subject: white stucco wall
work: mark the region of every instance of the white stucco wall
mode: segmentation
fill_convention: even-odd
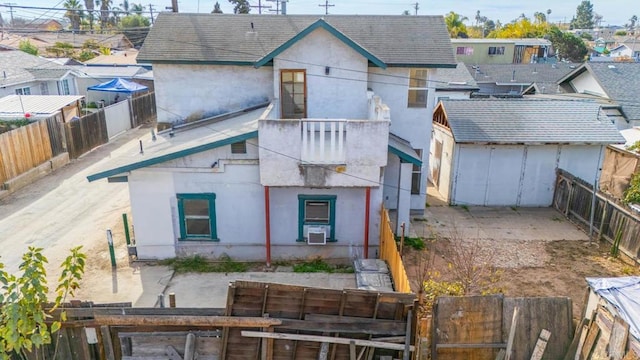
[[[285,69],[306,69],[307,95],[307,118],[367,119],[367,59],[324,29],[318,28],[294,44],[276,57],[273,63],[273,97],[280,99],[280,70]],[[328,75],[325,74],[325,67],[330,67]]]
[[[365,212],[365,188],[341,188],[321,189],[299,188],[281,188],[271,187],[270,191],[271,211],[271,226],[272,258],[277,259],[312,258],[318,256],[333,258],[351,258],[362,255],[364,236]],[[325,245],[309,245],[304,242],[297,242],[298,232],[298,194],[309,195],[336,195],[336,225],[335,233],[337,242],[330,242]],[[382,201],[382,191],[378,188],[371,188],[369,239],[369,258],[374,257],[379,240],[380,226],[380,209]]]
[[[600,96],[607,97],[605,92],[594,77],[587,71],[585,71],[574,79],[570,81],[571,86],[572,85],[576,92],[581,93],[586,93]]]
[[[420,195],[411,195],[411,209],[419,212],[424,210],[426,199],[426,188],[429,165],[429,150],[431,134],[432,113],[434,108],[435,96],[432,83],[426,84],[429,88],[426,108],[408,108],[409,68],[390,67],[385,70],[378,68],[369,68],[369,86],[376,94],[380,96],[390,109],[391,115],[391,125],[390,132],[410,142],[414,149],[422,149],[422,189]],[[428,69],[428,79],[434,78],[436,69]],[[394,195],[385,193],[385,199]]]
[[[339,168],[326,164],[320,164],[321,168],[325,169],[325,182],[322,186],[337,186],[342,187],[365,186],[379,186],[381,168],[386,165],[387,155],[388,131],[389,123],[385,121],[357,121],[350,121],[345,124],[346,138],[344,142],[345,160],[344,166]],[[304,170],[301,166],[301,151],[302,145],[301,122],[296,120],[261,120],[259,124],[260,150],[260,179],[263,185],[270,186],[306,186]]]
[[[129,185],[132,214],[139,257],[143,259],[164,258],[176,256],[176,243],[178,247],[178,254],[185,255],[197,252],[214,258],[225,252],[233,257],[243,255],[232,253],[231,246],[235,244],[264,244],[264,203],[263,188],[259,182],[259,171],[257,163],[257,147],[250,144],[257,144],[257,139],[247,140],[247,154],[231,154],[230,145],[134,171],[129,176]],[[217,234],[221,242],[199,241],[178,241],[180,231],[176,193],[215,193]],[[214,169],[210,166],[217,161],[218,165]]]
[[[449,200],[451,185],[452,168],[453,165],[454,141],[450,132],[442,127],[437,125],[433,125],[432,137],[431,141],[429,154],[430,158],[429,163],[430,168],[429,173],[429,178],[435,186],[437,181],[437,190],[445,199]],[[439,159],[435,158],[435,147],[436,141],[442,142],[442,152]],[[435,169],[439,165],[439,179],[433,178]]]
[[[226,112],[236,110],[267,101],[272,98],[273,90],[273,67],[262,67],[257,69],[251,66],[203,65],[171,64],[154,64],[154,83],[158,117],[158,122],[172,122],[188,119],[196,120]]]
[[[459,205],[514,206],[550,206],[552,202],[557,168],[561,168],[589,182],[593,182],[602,160],[601,146],[593,145],[562,145],[517,146],[495,145],[459,145],[455,145],[454,174],[451,203]]]

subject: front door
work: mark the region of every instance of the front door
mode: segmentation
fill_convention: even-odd
[[[282,119],[299,119],[307,117],[306,106],[306,74],[305,70],[281,70],[281,99]]]

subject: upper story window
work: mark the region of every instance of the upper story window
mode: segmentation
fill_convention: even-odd
[[[31,95],[30,87],[25,87],[23,88],[19,88],[15,89],[15,93],[18,95]]]
[[[427,78],[428,70],[424,69],[411,69],[410,74],[408,96],[408,107],[413,108],[427,108],[427,97],[428,93],[427,84]]]
[[[504,46],[492,47],[494,46],[490,47],[489,46],[488,53],[490,55],[504,55],[505,51],[505,47]]]
[[[281,70],[281,117],[284,119],[297,119],[306,118],[306,74],[305,70]]]
[[[466,55],[468,56],[473,55],[474,49],[471,47],[457,47],[456,52],[457,55]]]
[[[231,144],[231,153],[234,154],[246,154],[247,152],[246,144],[246,140],[242,140],[244,141],[241,141],[234,143]]]

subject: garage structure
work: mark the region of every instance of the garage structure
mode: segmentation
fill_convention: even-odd
[[[441,195],[452,205],[513,206],[546,207],[552,204],[557,169],[561,168],[591,183],[595,181],[604,157],[604,149],[608,144],[624,143],[624,139],[597,103],[582,100],[518,99],[474,99],[470,100],[442,100],[434,110],[430,157],[430,173],[433,184]]]

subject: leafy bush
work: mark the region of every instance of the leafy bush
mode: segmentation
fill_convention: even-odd
[[[19,49],[22,51],[30,54],[36,56],[38,55],[38,49],[35,45],[31,44],[29,40],[24,40],[19,42]]]
[[[220,273],[239,272],[245,272],[249,269],[249,265],[246,263],[233,261],[229,256],[224,255],[220,257],[218,262],[212,262],[205,258],[199,255],[196,255],[191,257],[167,259],[160,262],[163,265],[169,266],[178,273],[185,273],[194,272],[207,273],[216,272]]]
[[[615,36],[623,36],[627,35],[627,32],[624,30],[619,30],[614,33]]]
[[[623,201],[626,204],[640,204],[640,172],[633,175],[630,182],[629,188],[625,191]]]

